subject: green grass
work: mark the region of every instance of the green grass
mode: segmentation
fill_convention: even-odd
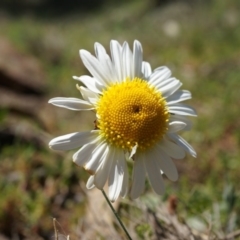
[[[144,53],[144,59],[150,62],[154,68],[160,65],[167,65],[173,70],[173,74],[183,82],[183,88],[192,91],[193,97],[189,104],[195,107],[199,115],[197,119],[193,119],[194,125],[193,130],[182,135],[194,146],[198,154],[197,160],[189,156],[184,160],[178,161],[177,164],[180,174],[179,182],[173,183],[166,180],[167,190],[164,199],[173,194],[179,198],[179,214],[187,219],[197,216],[205,223],[204,214],[208,213],[213,217],[217,214],[216,206],[219,207],[220,221],[213,227],[215,231],[222,229],[226,232],[230,224],[235,230],[240,228],[240,208],[239,171],[240,167],[239,96],[240,79],[239,44],[240,40],[239,13],[240,5],[238,0],[221,1],[213,0],[200,5],[186,6],[181,4],[170,6],[165,8],[146,11],[146,2],[135,1],[118,6],[109,6],[102,9],[98,12],[52,19],[43,19],[31,16],[24,16],[16,18],[8,16],[0,24],[0,34],[11,40],[20,51],[36,56],[42,64],[46,72],[47,79],[42,80],[47,82],[49,97],[62,96],[79,97],[75,87],[76,82],[70,78],[74,75],[82,75],[88,73],[79,59],[78,50],[83,48],[93,52],[93,45],[96,41],[101,43],[109,50],[109,41],[113,39],[131,42],[136,38],[142,42]],[[39,150],[19,143],[13,146],[4,148],[1,154],[0,187],[1,191],[0,208],[5,210],[0,212],[0,230],[7,226],[7,216],[19,223],[21,229],[29,229],[37,235],[49,233],[52,228],[51,217],[59,217],[64,223],[68,231],[78,224],[76,218],[85,213],[84,205],[85,197],[83,192],[79,200],[72,198],[75,193],[81,191],[77,181],[86,181],[88,175],[71,163],[71,153],[57,155],[45,149]],[[57,128],[50,133],[54,136],[78,130],[78,114],[70,113],[62,119],[57,119]],[[173,21],[179,32],[173,37],[167,36],[163,26],[169,21]],[[151,235],[151,230],[147,224],[136,227],[139,237],[143,238],[146,231]],[[64,204],[54,207],[57,196],[61,194],[67,198]],[[6,118],[8,110],[1,110],[0,116]],[[151,192],[149,187],[146,193]]]

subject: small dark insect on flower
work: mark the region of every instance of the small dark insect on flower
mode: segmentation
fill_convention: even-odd
[[[94,130],[98,130],[99,128],[98,129],[98,124],[97,120],[94,120]]]

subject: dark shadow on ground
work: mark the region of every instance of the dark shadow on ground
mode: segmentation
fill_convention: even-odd
[[[42,18],[60,17],[77,13],[86,13],[99,10],[105,6],[110,5],[115,5],[117,6],[121,4],[127,3],[131,1],[143,1],[141,0],[124,0],[120,1],[116,0],[0,0],[0,9],[6,12],[14,17],[18,17],[22,15],[29,14]],[[185,2],[189,4],[197,3],[202,2],[206,2],[206,0],[149,0],[149,6],[153,9],[157,7],[161,7],[165,5],[180,2]]]
[[[82,12],[82,13],[90,11],[95,11],[101,8],[103,4],[104,0],[37,0],[39,1],[29,0],[0,0],[0,10],[4,11],[13,16],[18,17],[22,15],[29,14],[35,15],[35,16],[44,18],[47,17],[60,17],[65,15],[69,15],[78,12]]]

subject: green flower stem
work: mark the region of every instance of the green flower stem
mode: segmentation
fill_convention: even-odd
[[[104,190],[101,190],[105,198],[113,213],[117,219],[122,228],[127,236],[129,240],[133,240],[132,239],[124,225],[121,220],[118,214],[113,207],[106,194]]]

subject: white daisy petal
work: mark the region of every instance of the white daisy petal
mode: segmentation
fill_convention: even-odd
[[[163,139],[159,145],[157,146],[168,155],[173,158],[176,159],[181,159],[185,157],[185,151],[180,147],[176,144],[166,139]]]
[[[102,90],[107,86],[104,84],[100,83],[97,79],[84,75],[83,76],[77,77],[78,76],[73,76],[73,79],[76,80],[80,81],[82,83],[90,90],[98,94],[102,93]]]
[[[168,127],[168,131],[169,133],[176,132],[177,132],[185,128],[186,124],[186,123],[179,121],[172,121],[174,122],[170,122]]]
[[[122,188],[123,180],[124,176],[125,164],[124,162],[125,160],[123,151],[119,150],[116,150],[114,162],[114,164],[112,164],[111,169],[109,175],[108,183],[109,191],[109,200],[114,203],[119,196],[121,192]]]
[[[107,153],[103,162],[97,171],[95,175],[94,182],[95,186],[99,189],[103,189],[104,186],[106,182],[109,175],[110,170],[114,160],[115,150],[114,148],[109,148],[109,151]]]
[[[154,84],[152,85],[156,86],[160,84],[164,81],[168,79],[171,75],[171,73],[170,69],[164,66],[163,66],[161,67],[160,67],[154,70],[152,74],[150,75],[149,80],[149,84]]]
[[[152,73],[151,65],[147,62],[142,62],[142,72],[145,79],[149,79],[149,77]]]
[[[94,182],[94,176],[90,176],[87,182],[86,187],[87,189],[91,189],[95,187]]]
[[[169,96],[166,100],[167,100],[167,104],[168,106],[176,103],[190,99],[191,99],[191,93],[189,91],[185,90],[179,90],[177,91],[173,94]]]
[[[93,76],[95,78],[99,80],[102,85],[108,85],[108,77],[106,66],[103,66],[92,54],[85,50],[80,50],[79,52],[83,63],[88,70]]]
[[[157,89],[163,88],[164,87],[168,85],[177,79],[175,78],[168,78],[164,80],[163,80],[157,84],[153,84],[155,83],[151,84]]]
[[[170,115],[170,117],[169,122],[176,121],[180,121],[185,123],[187,125],[182,129],[185,131],[189,131],[192,127],[192,122],[184,116],[178,115]]]
[[[146,158],[144,162],[145,166],[148,176],[148,178],[153,189],[156,193],[161,195],[164,193],[165,189],[163,179],[160,170],[159,165],[157,159],[158,157],[155,151],[150,151],[146,156]]]
[[[98,135],[98,131],[90,131],[86,132],[78,132],[65,135],[52,139],[49,143],[49,147],[54,150],[60,150],[62,151],[74,149],[82,146],[94,140]]]
[[[178,178],[178,173],[175,165],[170,157],[157,146],[157,147],[154,149],[158,151],[156,151],[156,156],[158,156],[158,158],[156,160],[158,166],[166,175],[171,181],[176,181]]]
[[[168,97],[178,90],[182,85],[182,84],[179,80],[175,79],[171,79],[173,80],[168,84],[163,86],[164,87],[157,87],[159,86],[155,87],[161,92],[162,96],[166,98]]]
[[[176,143],[177,145],[181,147],[187,152],[194,157],[198,156],[197,155],[195,151],[190,144],[186,143],[188,142],[186,141],[182,138],[176,134],[172,133],[169,133],[168,135],[170,139]]]
[[[106,52],[105,48],[100,44],[99,43],[95,43],[94,45],[95,49],[95,52],[98,59],[101,64],[105,70],[105,74],[107,77],[108,82],[110,81],[112,82],[117,79],[115,70],[113,66],[112,62],[109,56]]]
[[[97,147],[100,141],[98,136],[96,139],[89,143],[82,146],[81,149],[76,152],[73,156],[73,161],[78,165],[82,167],[83,166],[91,159],[92,155],[92,154]]]
[[[99,144],[94,150],[91,155],[93,156],[89,159],[89,161],[84,165],[84,169],[90,173],[91,174],[95,174],[98,168],[101,164],[104,161],[105,157],[109,150],[108,149],[107,143],[103,142],[101,143],[99,143]]]
[[[81,99],[73,98],[57,97],[49,100],[48,103],[50,103],[56,106],[69,109],[71,110],[80,111],[86,110],[90,110],[94,109],[93,105],[90,103]]]
[[[142,77],[142,51],[143,53],[141,43],[139,41],[135,40],[134,42],[133,51],[133,59],[134,77]]]
[[[133,74],[133,55],[131,51],[127,42],[124,42],[122,51],[123,57],[123,79],[124,79],[128,78],[133,79],[134,75]]]
[[[162,89],[166,87],[167,87],[174,82],[177,84],[179,80],[176,80],[178,79],[171,77],[173,78],[169,78],[162,81],[156,85],[154,85],[156,89]]]
[[[134,199],[138,198],[143,191],[144,191],[146,174],[145,169],[144,162],[146,159],[145,160],[145,155],[142,154],[142,155],[139,154],[136,158],[134,162],[133,169],[133,175],[132,177],[133,181],[131,189],[130,197],[133,199]]]
[[[112,59],[115,69],[117,77],[117,80],[121,82],[121,81],[125,80],[123,79],[122,68],[122,48],[118,42],[114,40],[113,39],[110,43],[110,47]]]
[[[95,52],[96,56],[99,61],[105,61],[106,59],[106,55],[108,56],[106,51],[105,49],[100,43],[96,42],[94,45]]]
[[[99,99],[99,95],[92,91],[87,88],[80,86],[82,87],[78,87],[78,88],[80,91],[83,98],[87,101],[94,105],[96,105],[96,103]]]
[[[123,161],[124,165],[124,175],[123,182],[122,186],[121,193],[120,193],[123,198],[126,197],[126,196],[128,192],[128,184],[129,180],[128,167],[126,162],[125,160]]]
[[[175,104],[168,106],[169,112],[175,114],[183,115],[188,116],[197,116],[196,111],[191,107],[184,104],[182,104],[178,103],[180,104]]]

